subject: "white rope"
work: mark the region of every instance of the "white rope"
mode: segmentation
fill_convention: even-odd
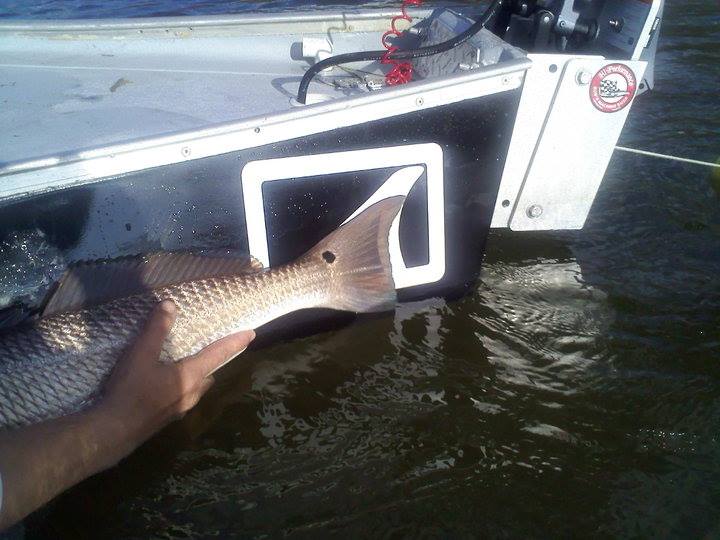
[[[652,152],[619,146],[614,149],[622,151],[646,156],[669,160],[692,164],[713,168],[717,168],[720,169],[720,163],[714,163],[697,160]]]

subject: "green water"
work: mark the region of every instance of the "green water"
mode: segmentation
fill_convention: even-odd
[[[399,306],[397,312],[336,331],[246,354],[222,373],[216,386],[194,413],[162,433],[118,467],[72,490],[26,522],[28,538],[319,537],[573,537],[720,538],[720,196],[713,191],[707,169],[618,154],[612,163],[585,230],[576,233],[520,234],[493,232],[481,281],[473,295],[453,304],[438,300]],[[713,161],[720,155],[720,19],[717,2],[669,0],[658,59],[656,91],[637,100],[621,144]]]

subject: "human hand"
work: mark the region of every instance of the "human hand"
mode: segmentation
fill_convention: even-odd
[[[239,333],[218,341],[195,355],[173,364],[159,363],[160,352],[176,318],[176,306],[166,300],[156,307],[134,345],[116,366],[105,388],[105,394],[96,405],[80,412],[13,431],[0,431],[0,463],[2,467],[4,498],[0,521],[0,537],[3,529],[17,522],[69,487],[117,463],[158,430],[193,407],[212,384],[211,374],[230,359],[244,350],[254,337],[253,331]]]
[[[160,363],[159,357],[165,340],[175,321],[177,310],[172,301],[163,301],[154,310],[139,337],[123,359],[119,361],[105,387],[104,395],[98,407],[114,421],[121,423],[132,447],[129,451],[169,423],[181,417],[196,405],[199,400],[215,382],[211,374],[231,359],[245,350],[256,334],[251,331],[241,332],[222,339],[210,345],[195,355],[172,364]]]

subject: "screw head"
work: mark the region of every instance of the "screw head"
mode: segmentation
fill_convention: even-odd
[[[528,217],[532,219],[536,219],[542,216],[543,212],[543,208],[539,205],[531,205],[531,206],[527,208],[527,213]]]
[[[423,106],[424,104],[424,99],[422,97],[418,97],[416,100],[416,105],[419,106]]]
[[[376,91],[382,89],[384,86],[383,82],[379,80],[368,80],[366,84],[369,90]]]
[[[621,17],[614,17],[608,20],[608,22],[609,26],[616,32],[620,33],[622,30],[624,26],[625,22],[623,18]]]
[[[576,81],[578,85],[585,86],[589,85],[592,81],[593,75],[587,71],[583,70],[579,70],[576,75]]]
[[[191,154],[191,148],[186,146],[181,149],[181,154],[185,157],[189,157]]]

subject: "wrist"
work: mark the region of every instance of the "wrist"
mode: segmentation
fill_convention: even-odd
[[[100,470],[114,466],[121,460],[126,457],[144,442],[152,433],[131,411],[123,410],[108,403],[101,402],[81,414],[84,422],[95,436],[98,442],[99,450],[104,458],[99,462]]]

